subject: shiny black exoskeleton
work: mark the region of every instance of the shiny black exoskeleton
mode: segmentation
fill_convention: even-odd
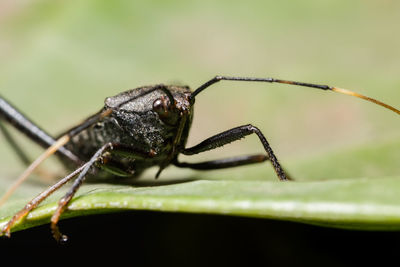
[[[88,174],[95,173],[97,177],[109,178],[113,177],[136,177],[149,167],[158,166],[159,170],[156,176],[157,178],[163,169],[171,164],[178,167],[205,170],[226,168],[262,162],[269,159],[279,179],[283,181],[290,179],[281,166],[274,154],[267,140],[258,128],[250,124],[236,127],[213,136],[190,148],[185,148],[193,116],[193,106],[197,95],[205,89],[222,80],[277,83],[295,85],[336,92],[358,97],[382,106],[400,114],[400,110],[372,98],[341,88],[315,84],[268,78],[254,78],[217,76],[202,85],[192,92],[187,86],[158,85],[141,87],[121,93],[115,96],[107,98],[103,109],[57,138],[53,137],[40,128],[0,96],[0,118],[7,121],[31,139],[46,149],[45,153],[36,159],[16,181],[22,181],[46,158],[54,153],[60,157],[67,167],[73,170],[70,174],[60,180],[33,199],[9,221],[0,233],[10,236],[10,231],[16,222],[23,218],[52,193],[77,176],[71,188],[60,201],[57,209],[51,219],[51,229],[56,240],[64,241],[68,238],[61,234],[57,226],[60,216],[66,208]],[[181,154],[192,155],[211,150],[240,139],[251,134],[256,134],[264,148],[266,154],[248,155],[195,163],[180,162],[177,157]],[[28,164],[29,160],[5,127],[0,122],[0,129],[21,160]],[[0,205],[16,188],[12,187],[0,201]],[[103,182],[109,181],[105,178]]]
[[[72,137],[66,147],[83,161],[88,161],[100,147],[107,143],[112,143],[116,146],[108,153],[106,162],[98,165],[105,171],[95,175],[106,177],[110,174],[120,176],[138,176],[144,170],[152,166],[160,166],[160,170],[170,164],[185,147],[193,115],[193,106],[190,102],[191,91],[188,87],[180,86],[164,86],[164,90],[169,90],[171,98],[161,90],[153,90],[161,85],[136,88],[119,94],[115,96],[106,98],[103,110],[112,109],[112,114],[100,119],[94,124]]]

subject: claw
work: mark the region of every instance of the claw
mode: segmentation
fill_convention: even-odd
[[[26,216],[29,212],[29,208],[31,207],[28,203],[24,208],[14,215],[7,223],[0,232],[0,236],[6,235],[4,236],[10,237],[11,235],[11,228],[19,221],[26,217]]]
[[[51,225],[50,225],[53,236],[56,241],[60,243],[65,243],[68,239],[68,237],[60,232],[58,225],[57,226],[60,216],[64,210],[66,206],[65,206],[67,202],[65,199],[61,199],[57,208],[57,209],[52,216],[51,221]]]
[[[9,238],[10,238],[11,234],[10,229],[8,226],[8,223],[0,232],[0,236],[5,236]]]
[[[53,223],[52,221],[51,226],[51,228],[54,239],[59,243],[66,243],[68,240],[68,236],[65,235],[61,233],[58,226],[57,227],[57,223]]]
[[[1,235],[4,235],[9,238],[11,237],[11,233],[10,228],[9,228],[5,229],[5,230],[1,232]]]

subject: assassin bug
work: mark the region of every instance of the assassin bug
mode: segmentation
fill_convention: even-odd
[[[95,174],[103,178],[118,177],[136,177],[149,167],[160,166],[156,177],[170,164],[180,167],[201,170],[219,169],[270,161],[280,181],[290,180],[278,161],[266,138],[258,128],[250,124],[237,127],[215,135],[190,148],[185,148],[193,116],[193,106],[197,95],[210,86],[222,80],[233,81],[278,83],[301,86],[340,93],[357,97],[382,106],[400,114],[399,110],[382,102],[346,89],[323,85],[270,78],[258,78],[217,76],[202,85],[192,92],[188,86],[158,85],[140,87],[106,98],[104,107],[100,111],[58,137],[52,137],[36,125],[4,99],[0,96],[0,118],[7,121],[35,142],[46,148],[45,152],[33,162],[17,180],[0,201],[0,205],[4,202],[20,183],[24,181],[41,162],[53,154],[57,155],[72,172],[34,198],[3,227],[0,234],[10,235],[12,227],[51,194],[78,175],[69,191],[60,200],[57,208],[51,219],[51,228],[54,238],[58,241],[66,241],[67,237],[61,234],[57,225],[60,217],[87,176]],[[265,154],[250,155],[196,163],[179,162],[178,154],[192,155],[217,148],[240,139],[251,134],[256,134],[265,150]],[[3,126],[1,128],[9,142],[24,161],[27,161],[22,152]]]

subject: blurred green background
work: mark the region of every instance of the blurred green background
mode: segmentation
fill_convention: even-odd
[[[271,77],[326,84],[351,89],[400,107],[400,78],[398,74],[400,62],[400,38],[398,32],[400,5],[399,1],[347,1],[343,0],[273,1],[86,1],[52,1],[48,0],[28,1],[2,0],[0,6],[0,94],[12,102],[37,123],[52,134],[56,134],[74,125],[101,108],[105,97],[139,86],[158,83],[173,83],[186,84],[194,88],[218,74],[244,76]],[[281,161],[291,166],[295,176],[301,178],[313,175],[313,166],[297,168],[296,163],[322,159],[324,168],[319,174],[321,178],[331,176],[355,177],[369,175],[398,175],[400,168],[392,168],[386,173],[382,165],[377,172],[363,167],[366,161],[360,160],[357,170],[352,172],[352,166],[342,166],[327,155],[338,154],[353,148],[396,143],[400,136],[399,118],[393,113],[372,104],[347,96],[305,88],[280,85],[222,82],[198,96],[195,108],[195,117],[189,143],[193,145],[211,135],[242,124],[251,123],[257,126],[264,132]],[[257,137],[250,137],[245,140],[205,154],[193,157],[193,161],[236,154],[263,152]],[[0,164],[1,176],[19,174],[23,167],[0,136]],[[33,158],[41,151],[23,140]],[[373,164],[382,164],[374,156]],[[339,176],[335,169],[342,169]],[[373,147],[368,153],[375,154]]]

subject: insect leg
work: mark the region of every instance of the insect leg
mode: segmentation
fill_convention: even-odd
[[[83,182],[91,167],[98,162],[101,165],[97,167],[102,167],[106,165],[112,165],[112,161],[109,162],[106,153],[109,151],[115,149],[116,154],[127,155],[132,158],[140,158],[140,159],[153,157],[155,154],[153,151],[147,152],[117,144],[108,143],[98,150],[88,162],[84,164],[73,172],[59,181],[55,184],[51,186],[29,202],[24,208],[14,215],[10,221],[6,224],[0,232],[0,236],[3,234],[10,237],[10,230],[16,223],[25,217],[45,199],[50,195],[77,175],[80,174],[74,183],[72,187],[62,199],[60,200],[58,208],[52,218],[52,229],[55,234],[57,240],[66,239],[66,237],[61,235],[56,224],[58,221],[60,216],[65,209],[72,198]],[[128,155],[128,149],[132,152]]]
[[[14,150],[18,157],[24,165],[29,166],[32,161],[10,133],[6,126],[0,121],[0,130],[5,138],[7,142],[12,148]],[[42,178],[44,178],[50,180],[54,175],[46,170],[39,167],[34,171]],[[2,200],[0,197],[0,205],[1,207]]]
[[[193,147],[184,149],[181,154],[188,155],[192,155],[217,148],[229,143],[236,141],[248,135],[252,134],[256,134],[260,140],[270,160],[277,175],[280,180],[288,180],[288,179],[284,171],[278,161],[266,138],[265,137],[258,128],[250,124],[248,124],[231,129],[211,137],[203,141],[197,145]]]
[[[261,154],[255,155],[248,155],[228,158],[208,161],[195,163],[180,162],[176,159],[173,163],[175,166],[183,168],[189,168],[197,170],[210,170],[228,168],[246,165],[263,162],[269,159],[268,156]]]
[[[3,228],[0,232],[0,237],[3,233],[4,234],[9,237],[11,228],[19,221],[25,217],[44,200],[54,192],[69,181],[79,173],[83,170],[86,165],[87,164],[85,164],[67,176],[60,180],[55,184],[51,186],[33,199],[22,209],[12,217],[12,218]]]
[[[27,156],[23,150],[18,144],[1,121],[0,122],[0,133],[1,131],[3,135],[7,142],[13,149],[19,158],[25,165],[29,165],[29,164],[31,161],[28,156]]]
[[[108,151],[113,149],[113,143],[107,143],[100,148],[85,165],[84,167],[70,189],[59,201],[58,206],[51,219],[51,227],[54,238],[58,241],[64,242],[68,239],[66,235],[61,234],[57,225],[61,215],[65,210],[73,197],[84,181],[88,172],[89,172],[90,168],[94,166],[97,161],[102,161],[104,153]]]
[[[48,148],[56,142],[56,140],[42,129],[30,120],[7,101],[0,96],[0,119],[4,119],[34,142],[38,144],[44,148]],[[81,163],[78,157],[70,151],[64,147],[60,147],[57,152],[68,159],[76,163]]]

